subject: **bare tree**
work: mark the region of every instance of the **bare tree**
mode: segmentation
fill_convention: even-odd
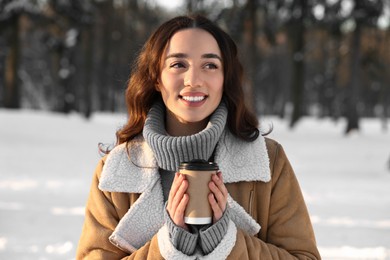
[[[244,87],[245,93],[248,101],[247,103],[249,108],[253,111],[255,111],[255,104],[254,85],[256,81],[256,71],[258,60],[257,49],[258,23],[258,19],[257,15],[258,9],[257,0],[247,0],[247,2],[244,10],[245,14],[244,27],[244,41],[243,43],[244,47],[245,63],[247,64],[246,69],[247,67],[248,80]]]
[[[17,0],[2,0],[0,3],[0,32],[3,32],[6,36],[6,45],[9,50],[6,55],[5,60],[5,73],[3,93],[4,99],[3,97],[4,106],[8,108],[20,108],[20,87],[18,75],[20,52],[20,39],[19,35],[20,31],[20,17],[25,14],[28,15],[37,15],[40,13],[33,0],[29,2]]]
[[[359,103],[361,102],[360,97],[360,88],[361,62],[361,36],[364,25],[371,25],[377,21],[383,9],[383,0],[356,0],[352,14],[355,21],[355,29],[352,36],[350,51],[350,79],[348,88],[347,105],[346,111],[347,125],[345,132],[347,134],[354,130],[359,130]]]
[[[291,6],[292,16],[291,22],[289,26],[290,38],[292,49],[293,75],[292,73],[292,98],[293,110],[290,122],[290,127],[294,127],[302,115],[303,97],[305,81],[305,64],[304,60],[305,56],[305,21],[308,15],[308,9],[309,7],[307,1],[303,0],[295,0]]]

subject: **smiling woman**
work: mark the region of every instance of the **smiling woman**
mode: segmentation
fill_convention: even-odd
[[[231,37],[204,16],[178,16],[164,23],[154,32],[145,44],[136,63],[126,91],[128,122],[117,133],[117,146],[100,161],[96,170],[86,208],[85,221],[77,253],[77,259],[284,259],[320,259],[313,231],[304,200],[294,173],[281,146],[277,142],[260,135],[257,118],[245,105],[242,77],[243,73],[236,46]],[[191,190],[204,189],[208,192],[207,199],[212,212],[212,224],[196,225],[185,222],[184,214],[191,199],[188,193],[189,185],[186,175],[179,173],[179,164],[194,160],[201,160],[216,163],[220,170],[212,175],[204,187],[191,187]]]

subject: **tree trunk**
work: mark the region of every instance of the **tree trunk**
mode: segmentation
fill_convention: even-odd
[[[357,20],[355,30],[352,37],[351,48],[350,67],[351,65],[350,74],[350,82],[348,88],[347,107],[346,116],[347,122],[347,126],[345,132],[347,134],[354,130],[359,130],[359,118],[358,109],[360,82],[359,78],[360,72],[360,67],[361,59],[360,54],[361,36],[362,24]]]
[[[111,61],[110,57],[112,52],[112,33],[113,27],[112,25],[113,15],[115,15],[112,1],[101,2],[100,11],[102,26],[101,24],[103,33],[101,34],[99,39],[102,43],[101,54],[101,59],[99,67],[98,66],[99,74],[98,73],[99,80],[97,81],[98,91],[98,103],[100,111],[105,111],[109,110],[110,104],[110,91],[112,91],[112,66],[114,66]]]
[[[255,105],[254,84],[256,80],[256,65],[258,61],[257,58],[257,22],[257,5],[256,0],[248,0],[247,3],[245,12],[247,13],[247,18],[244,24],[245,28],[244,37],[245,55],[246,59],[245,63],[249,65],[247,68],[247,75],[249,75],[248,79],[244,87],[245,94],[247,102],[247,106],[251,111],[255,112]]]
[[[390,77],[389,72],[390,72],[388,59],[386,59],[386,55],[388,51],[388,47],[387,47],[390,40],[390,30],[387,30],[381,42],[380,51],[380,56],[384,66],[383,72],[383,76],[381,84],[382,88],[381,103],[382,103],[383,111],[381,116],[382,126],[383,131],[386,132],[388,131],[388,121],[390,106]],[[390,164],[390,159],[389,162]]]
[[[293,53],[293,61],[292,84],[292,96],[293,110],[290,123],[290,127],[293,128],[301,117],[302,115],[302,111],[303,93],[305,77],[304,51],[304,36],[305,32],[304,23],[304,13],[302,12],[301,18],[292,25],[293,29],[291,31],[292,35],[291,39],[293,47],[292,51]],[[303,6],[301,10],[305,9]]]
[[[19,15],[15,15],[10,21],[11,27],[8,44],[9,50],[7,57],[6,55],[5,72],[4,106],[7,108],[20,108],[20,89],[18,79],[19,57],[20,52],[19,29]]]
[[[83,44],[82,42],[84,57],[84,72],[82,100],[82,112],[85,118],[89,119],[91,115],[92,111],[92,95],[91,88],[92,88],[91,84],[92,64],[92,43],[91,45],[92,39],[92,31],[90,26],[86,25],[82,30],[82,38]]]

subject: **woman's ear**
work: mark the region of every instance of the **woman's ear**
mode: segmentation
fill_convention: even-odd
[[[156,91],[160,92],[160,87],[159,89],[160,83],[159,85],[159,80],[157,80],[157,81],[154,85]]]

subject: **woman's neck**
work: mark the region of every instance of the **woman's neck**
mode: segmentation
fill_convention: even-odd
[[[166,116],[166,129],[167,133],[171,136],[187,136],[192,135],[198,133],[204,129],[205,129],[209,120],[209,118],[207,118],[199,122],[189,123],[191,122],[180,122],[177,118],[170,116]],[[167,113],[171,113],[168,110]]]

